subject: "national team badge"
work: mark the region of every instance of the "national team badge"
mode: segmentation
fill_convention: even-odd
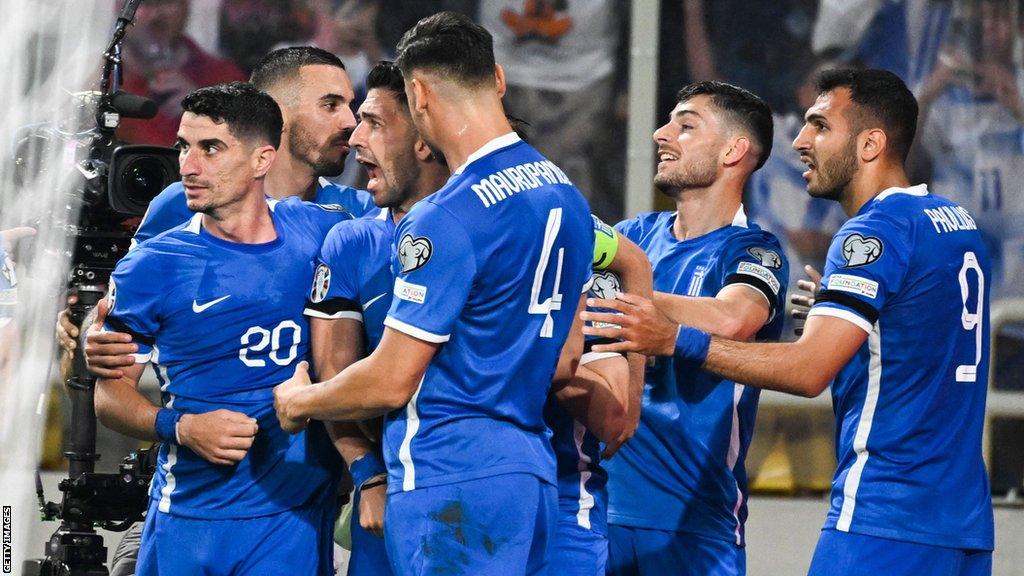
[[[746,250],[750,255],[760,260],[760,264],[763,266],[774,269],[779,269],[782,265],[782,260],[779,254],[772,250],[760,247],[751,247]]]
[[[883,245],[880,239],[876,237],[865,237],[858,233],[854,233],[847,236],[843,242],[842,253],[848,267],[856,267],[870,264],[878,260],[882,254],[883,250]]]
[[[310,296],[311,302],[316,303],[322,302],[326,298],[330,286],[331,272],[329,267],[325,264],[321,263],[317,267]]]
[[[617,293],[622,291],[618,277],[614,273],[607,271],[601,271],[593,273],[593,283],[589,293],[594,297],[604,299],[615,299]]]
[[[426,264],[431,256],[433,250],[431,241],[425,237],[413,238],[410,234],[406,234],[401,240],[398,247],[398,254],[403,273],[407,273],[420,268]]]

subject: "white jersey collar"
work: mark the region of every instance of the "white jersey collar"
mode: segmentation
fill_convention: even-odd
[[[925,196],[929,194],[926,184],[921,184],[907,188],[893,187],[885,189],[875,197],[875,200],[880,201],[895,194],[906,194],[914,196]]]
[[[732,222],[732,226],[747,228],[748,226],[748,221],[747,217],[745,213],[744,207],[741,203],[737,212],[736,213]]]
[[[453,172],[453,175],[461,174],[467,166],[479,159],[495,151],[515,144],[521,141],[520,137],[515,132],[511,132],[493,139],[485,144],[467,157],[466,162]]]

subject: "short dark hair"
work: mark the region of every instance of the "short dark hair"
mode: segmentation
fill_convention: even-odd
[[[706,81],[687,85],[677,93],[678,102],[682,103],[701,95],[709,95],[712,106],[723,113],[727,122],[737,125],[752,136],[759,150],[758,160],[754,170],[761,168],[769,157],[772,149],[774,129],[771,109],[765,101],[748,90],[724,82],[712,81]]]
[[[840,88],[850,89],[851,99],[857,106],[859,113],[852,121],[855,129],[859,131],[877,122],[886,134],[893,153],[901,162],[905,162],[908,155],[916,133],[918,113],[918,104],[913,94],[898,76],[885,70],[844,68],[827,70],[819,74],[816,81],[817,91],[821,94]]]
[[[257,64],[251,73],[250,82],[260,90],[267,91],[283,80],[292,79],[302,67],[312,65],[323,65],[336,67],[345,70],[344,64],[335,54],[319,48],[310,46],[299,46],[278,49],[266,54]]]
[[[366,90],[379,89],[387,90],[393,94],[400,103],[407,105],[408,102],[404,86],[404,78],[399,68],[392,61],[380,61],[369,71],[366,82]]]
[[[241,140],[256,140],[263,143],[268,143],[277,149],[280,145],[283,121],[279,106],[274,99],[247,82],[232,82],[196,89],[185,96],[181,103],[183,110],[197,115],[206,116],[218,123],[225,122],[231,134]]]
[[[462,84],[477,86],[494,79],[495,61],[492,36],[488,30],[474,22],[465,15],[450,11],[436,14],[422,19],[402,36],[397,47],[398,53],[396,63],[406,77],[410,77],[413,70],[421,69],[440,74]]]

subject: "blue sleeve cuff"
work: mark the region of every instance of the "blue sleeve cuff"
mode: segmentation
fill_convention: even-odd
[[[158,438],[163,442],[176,445],[180,444],[177,435],[177,425],[184,413],[172,409],[164,408],[158,411],[155,423],[155,431]]]
[[[370,452],[351,463],[349,468],[353,481],[355,487],[360,488],[369,480],[379,475],[388,473],[386,467],[380,455],[375,452]]]
[[[709,350],[711,337],[710,334],[701,330],[687,326],[681,325],[678,332],[675,348],[675,356],[687,360],[702,364],[706,361]]]

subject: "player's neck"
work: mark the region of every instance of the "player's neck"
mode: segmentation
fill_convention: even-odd
[[[740,207],[741,193],[724,188],[726,187],[712,185],[708,188],[681,190],[675,198],[677,216],[673,224],[673,233],[677,240],[687,240],[702,236],[732,223]]]
[[[441,149],[449,167],[454,170],[463,166],[471,155],[489,142],[513,131],[505,117],[498,100],[497,106],[489,101],[460,103],[443,112],[438,120],[437,125],[442,127],[436,136],[437,144]]]
[[[856,215],[865,204],[885,190],[893,187],[906,188],[911,185],[903,166],[890,166],[875,170],[858,170],[850,184],[849,193],[840,198],[840,203],[847,216],[852,217]]]
[[[274,162],[267,174],[266,181],[266,190],[270,196],[279,199],[285,199],[289,197],[299,197],[310,202],[315,198],[318,179],[310,165],[301,161],[292,155],[283,138],[282,143]]]
[[[203,213],[202,226],[211,235],[226,241],[243,244],[259,244],[273,241],[277,235],[264,193],[262,185],[254,186],[243,198],[209,213]]]

